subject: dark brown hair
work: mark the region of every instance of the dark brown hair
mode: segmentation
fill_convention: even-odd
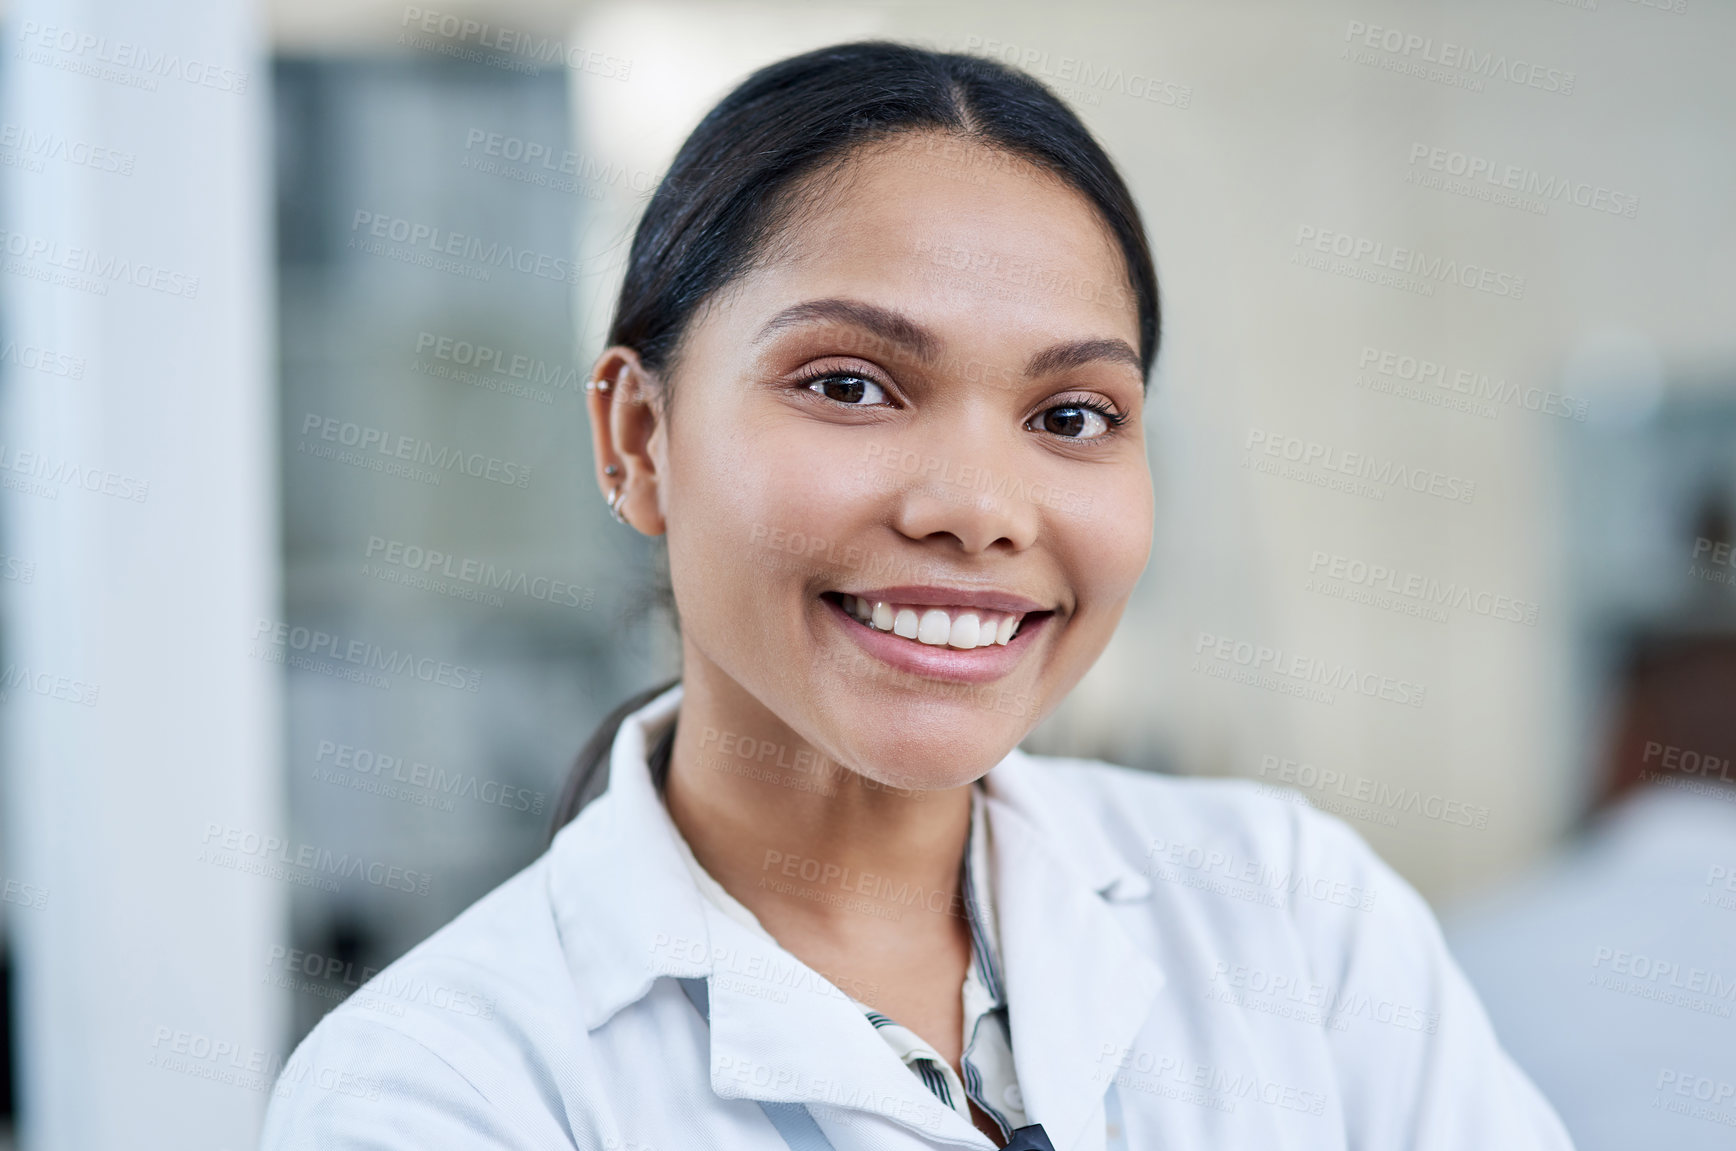
[[[1156,275],[1138,208],[1110,159],[1075,114],[1040,81],[994,60],[872,40],[826,47],[771,64],[753,73],[710,111],[684,142],[638,223],[608,337],[610,343],[633,348],[649,373],[666,378],[698,307],[755,266],[796,206],[806,181],[840,163],[860,147],[909,132],[941,132],[1022,160],[1063,180],[1093,206],[1121,251],[1139,325],[1141,365],[1148,379],[1159,345],[1160,315]],[[623,719],[672,685],[666,684],[632,697],[608,716],[580,753],[553,814],[553,833],[606,788],[608,752]]]

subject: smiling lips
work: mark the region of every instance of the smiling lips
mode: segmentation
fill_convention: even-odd
[[[972,608],[906,604],[883,601],[871,601],[860,596],[845,594],[838,597],[845,610],[860,622],[877,630],[930,646],[944,646],[962,650],[996,645],[1004,646],[1016,635],[1025,613],[990,611]]]

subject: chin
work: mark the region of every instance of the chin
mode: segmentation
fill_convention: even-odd
[[[873,723],[863,724],[859,715],[850,717],[836,734],[843,764],[861,775],[889,787],[923,791],[947,790],[967,785],[987,773],[1006,756],[1029,731],[1025,723],[1016,717],[1000,714],[967,701],[912,701],[903,707],[895,703],[873,709]]]

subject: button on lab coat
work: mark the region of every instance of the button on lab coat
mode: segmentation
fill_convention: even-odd
[[[986,775],[996,897],[1015,1066],[1029,1122],[1042,1124],[1058,1151],[1221,1149],[1570,1149],[1569,1138],[1548,1104],[1505,1054],[1422,899],[1339,820],[1238,782],[1165,778],[1089,761],[1034,756],[1015,750]],[[319,1023],[284,1066],[261,1141],[266,1149],[404,1148],[775,1151],[785,1146],[759,1102],[803,1103],[838,1151],[992,1148],[993,1142],[928,1092],[839,987],[705,901],[677,851],[676,831],[648,775],[648,744],[679,704],[678,687],[629,718],[611,750],[609,789],[557,836],[551,850],[385,970]],[[676,980],[708,981],[709,1028]],[[859,878],[847,898],[897,902],[883,887]],[[1123,1130],[1109,1132],[1104,1098],[1113,1081]]]

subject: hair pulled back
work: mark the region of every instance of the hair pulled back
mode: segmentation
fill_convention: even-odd
[[[762,67],[722,99],[688,136],[650,200],[634,235],[607,341],[634,349],[647,371],[666,382],[697,310],[757,264],[798,206],[804,183],[843,162],[858,148],[912,132],[939,132],[1022,160],[1060,179],[1090,202],[1121,252],[1138,319],[1140,359],[1148,379],[1160,342],[1160,317],[1156,274],[1138,209],[1113,163],[1075,114],[1038,80],[994,60],[884,41],[864,41],[821,48]],[[576,760],[553,814],[552,835],[606,787],[608,753],[624,718],[673,684],[662,684],[630,698],[606,718]],[[652,754],[657,775],[667,767],[668,739]]]

